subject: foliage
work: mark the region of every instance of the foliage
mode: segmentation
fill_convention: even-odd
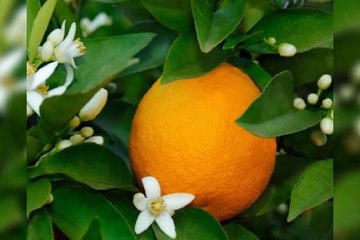
[[[205,74],[226,61],[241,69],[251,77],[262,93],[235,122],[253,134],[264,137],[277,137],[279,155],[273,175],[265,192],[247,211],[228,221],[221,223],[204,210],[197,208],[187,208],[176,213],[174,219],[179,239],[306,239],[310,233],[318,239],[332,239],[328,232],[333,223],[329,219],[332,212],[332,155],[327,149],[332,145],[332,137],[328,136],[325,146],[318,146],[309,136],[319,128],[318,122],[329,113],[318,104],[299,111],[293,108],[294,96],[301,96],[317,90],[316,82],[322,74],[332,74],[332,14],[327,11],[329,4],[299,5],[280,10],[277,1],[235,0],[178,0],[174,1],[154,0],[129,1],[123,0],[76,1],[66,4],[61,0],[29,1],[28,54],[29,61],[36,60],[38,47],[45,41],[47,33],[60,26],[64,18],[78,23],[77,36],[81,37],[88,52],[77,60],[74,81],[63,95],[46,99],[41,106],[41,117],[35,116],[28,118],[28,179],[27,202],[28,239],[54,239],[61,234],[71,239],[119,239],[164,240],[169,239],[156,225],[138,236],[133,230],[138,212],[131,202],[133,193],[139,191],[131,171],[127,147],[132,118],[139,101],[154,81],[160,78],[163,85],[179,79],[190,78]],[[58,145],[61,140],[79,132],[69,127],[69,123],[100,88],[106,88],[110,94],[107,104],[96,120],[86,123],[105,139],[105,144],[81,143],[62,150]],[[83,40],[80,24],[82,18],[93,18],[102,10],[112,18],[113,24],[99,29]],[[291,43],[297,48],[298,54],[291,58],[279,57],[277,46],[281,43]],[[48,86],[61,82],[65,75],[64,69],[59,67],[47,82]],[[332,89],[323,91],[321,96],[332,96]],[[275,37],[276,43],[269,43],[269,37]],[[345,227],[347,223],[340,222],[338,228]],[[342,188],[349,187],[344,179]],[[6,223],[0,222],[0,227]]]

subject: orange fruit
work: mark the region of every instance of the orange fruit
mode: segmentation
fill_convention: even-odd
[[[133,120],[130,138],[130,156],[133,170],[138,183],[144,176],[152,176],[157,178],[161,186],[162,194],[181,192],[195,194],[195,199],[192,205],[206,210],[212,214],[219,220],[226,220],[240,213],[251,205],[261,194],[267,185],[274,167],[276,152],[276,143],[275,138],[262,138],[254,135],[236,124],[236,120],[261,93],[253,82],[245,73],[229,64],[225,63],[208,73],[196,78],[179,80],[166,84],[160,84],[159,79],[144,96],[139,105]]]

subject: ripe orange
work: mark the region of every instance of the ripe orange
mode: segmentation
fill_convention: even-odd
[[[190,193],[195,195],[193,206],[200,207],[208,211],[220,220],[226,220],[240,213],[247,208],[256,200],[266,187],[274,167],[276,151],[276,143],[274,138],[263,138],[255,136],[236,124],[235,120],[241,115],[260,93],[258,89],[251,79],[239,69],[225,63],[212,71],[202,76],[190,79],[179,80],[166,84],[161,84],[158,80],[144,96],[136,112],[133,122],[130,139],[130,154],[132,167],[138,182],[144,176],[154,176],[159,180],[163,194],[178,192]]]

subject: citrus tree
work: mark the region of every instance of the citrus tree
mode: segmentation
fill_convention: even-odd
[[[129,1],[123,0],[29,0],[27,28],[27,101],[28,107],[27,158],[28,174],[27,203],[28,239],[210,239],[332,239],[333,162],[332,155],[334,116],[332,97],[333,46],[332,5],[331,1],[263,0],[176,0],[172,1],[156,0]]]

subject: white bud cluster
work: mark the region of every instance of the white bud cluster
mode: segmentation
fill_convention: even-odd
[[[101,11],[91,22],[89,18],[84,18],[82,19],[80,24],[84,37],[87,37],[98,29],[103,26],[111,26],[113,22],[112,20],[106,13],[102,12]]]

